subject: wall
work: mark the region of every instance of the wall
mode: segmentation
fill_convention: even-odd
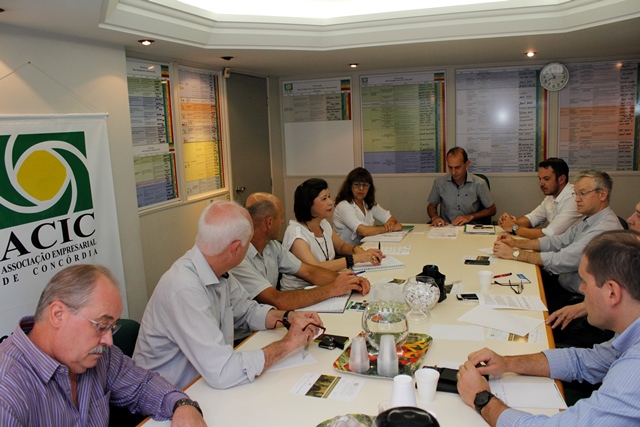
[[[146,305],[147,295],[144,270],[142,266],[142,251],[133,171],[131,132],[125,71],[125,52],[121,47],[32,32],[4,25],[0,30],[1,49],[0,54],[0,76],[4,76],[19,68],[17,72],[0,82],[0,114],[26,114],[107,112],[110,151],[126,289],[130,317],[139,320]],[[59,82],[55,82],[26,62],[31,63]]]
[[[376,198],[380,205],[390,210],[399,221],[410,223],[425,223],[428,219],[426,212],[427,198],[437,174],[374,175],[377,191]],[[543,197],[538,187],[537,172],[519,174],[505,173],[486,174],[490,180],[492,192],[497,208],[498,216],[505,211],[518,216],[528,213],[539,204]],[[293,197],[296,187],[309,176],[285,176],[285,158],[281,116],[281,101],[279,79],[272,77],[270,99],[270,108],[274,183],[279,182],[280,176],[284,185],[283,189],[273,189],[285,205],[286,222],[293,219]],[[614,184],[611,206],[618,215],[626,219],[633,211],[636,203],[640,200],[640,172],[611,172]],[[344,73],[339,76],[350,75],[352,80],[352,109],[354,129],[354,142],[352,147],[345,146],[344,150],[353,149],[356,162],[355,166],[362,166],[362,148],[360,124],[359,81],[359,73]],[[449,78],[446,89],[446,139],[448,148],[455,146],[455,86],[453,80]],[[557,155],[557,93],[550,93],[550,108],[548,158]],[[327,180],[332,197],[337,194],[346,174],[343,176],[317,176]],[[292,80],[318,78],[328,76],[296,76],[282,78],[282,80]],[[417,70],[386,70],[367,72],[371,74],[405,71],[418,71]],[[455,76],[455,68],[443,66],[440,70],[445,69],[448,76]],[[520,63],[503,64],[504,66],[531,65],[530,61]],[[498,64],[486,64],[487,67],[494,67]],[[597,61],[590,57],[587,61]],[[473,67],[483,68],[482,64]],[[473,164],[469,170],[473,171]]]

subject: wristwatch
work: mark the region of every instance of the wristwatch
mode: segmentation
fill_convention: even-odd
[[[519,225],[515,224],[512,227],[511,234],[516,235],[517,233],[518,228],[519,230]]]
[[[514,260],[518,260],[518,258],[520,251],[518,250],[514,250],[512,255],[513,255]]]
[[[282,321],[285,326],[288,322],[288,324],[292,323],[288,320],[289,314],[294,310],[286,310],[282,317]]]
[[[488,391],[484,390],[485,391],[478,392],[475,397],[474,401],[474,405],[477,412],[481,415],[482,415],[482,410],[490,401],[493,397],[495,397],[493,394]]]
[[[178,400],[174,405],[173,410],[173,414],[180,407],[185,405],[192,406],[197,409],[200,413],[202,415],[204,414],[203,413],[198,403],[198,402],[192,400],[187,398],[185,398]]]

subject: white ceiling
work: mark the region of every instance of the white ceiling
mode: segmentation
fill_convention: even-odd
[[[440,66],[473,66],[477,64],[516,64],[525,61],[524,53],[529,50],[539,52],[533,61],[543,63],[555,60],[567,61],[597,58],[620,59],[640,57],[640,0],[504,0],[499,2],[355,16],[320,18],[297,18],[294,24],[289,16],[243,16],[204,11],[172,0],[0,0],[0,7],[6,10],[0,14],[0,24],[124,46],[130,56],[180,61],[195,66],[229,67],[233,70],[275,76],[296,76],[349,72],[348,63],[359,63],[359,71]],[[147,37],[155,39],[155,43],[145,49],[136,40]],[[334,5],[355,0],[325,0]],[[221,56],[234,56],[231,61],[222,61]]]

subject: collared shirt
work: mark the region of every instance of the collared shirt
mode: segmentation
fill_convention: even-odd
[[[464,184],[458,187],[449,173],[435,180],[427,202],[436,206],[440,203],[440,212],[439,216],[446,222],[451,223],[457,216],[471,214],[493,205],[494,201],[485,180],[472,174],[468,171],[466,179]]]
[[[365,213],[354,203],[343,200],[334,208],[333,221],[336,233],[341,237],[344,242],[356,245],[361,243],[362,237],[358,235],[356,231],[359,225],[373,226],[376,220],[384,225],[392,216],[390,212],[384,209],[378,204],[374,205],[371,209],[367,209],[365,202]]]
[[[574,348],[550,350],[544,351],[549,363],[551,378],[567,381],[577,380],[592,383],[602,382],[601,387],[588,398],[579,400],[575,405],[551,417],[540,415],[534,415],[513,409],[507,409],[499,416],[497,427],[521,426],[525,427],[564,426],[614,427],[638,426],[640,422],[640,319],[636,319],[623,333],[602,344],[597,345],[590,349]]]
[[[272,240],[265,247],[261,256],[251,243],[244,260],[230,271],[238,281],[245,289],[252,299],[269,287],[276,287],[279,273],[294,275],[298,272],[302,264],[302,262],[290,252],[284,249],[278,241]]]
[[[544,264],[544,268],[554,274],[560,275],[559,280],[560,285],[571,292],[580,293],[578,289],[581,282],[578,273],[578,269],[581,257],[585,247],[594,237],[606,231],[623,229],[618,218],[611,208],[607,207],[601,211],[577,223],[564,233],[558,236],[546,236],[538,239],[540,244],[540,256]]]
[[[181,388],[187,385],[200,374],[211,387],[222,389],[253,381],[264,369],[264,354],[262,350],[238,352],[233,350],[234,329],[264,330],[267,313],[274,307],[259,304],[252,299],[233,276],[217,278],[198,247],[194,246],[162,276],[145,310],[134,354],[134,361],[143,367],[156,371]]]
[[[323,262],[335,259],[335,250],[332,239],[333,230],[330,224],[327,220],[322,220],[320,224],[323,233],[323,237],[317,238],[306,226],[295,221],[291,220],[285,232],[282,245],[285,250],[290,250],[295,240],[300,239],[304,241],[308,244],[312,254],[318,262]],[[311,285],[307,282],[290,274],[284,274],[281,281],[281,287],[284,290],[301,289]]]
[[[567,184],[557,197],[547,196],[543,199],[542,203],[531,212],[525,216],[530,222],[532,227],[536,227],[547,221],[549,222],[548,226],[540,230],[547,236],[559,235],[563,233],[579,220],[583,216],[577,210],[576,202],[572,192],[575,190],[573,184]]]
[[[96,366],[77,376],[77,409],[73,402],[68,368],[47,355],[28,338],[27,334],[31,332],[34,320],[32,316],[23,318],[11,336],[0,345],[0,425],[4,427],[15,426],[107,426],[109,421],[109,404],[126,407],[133,412],[153,416],[158,420],[167,420],[173,416],[173,407],[178,400],[189,397],[157,374],[138,367],[115,346],[109,348],[100,358]]]

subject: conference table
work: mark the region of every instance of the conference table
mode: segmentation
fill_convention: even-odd
[[[317,362],[283,369],[263,372],[254,382],[225,390],[212,389],[200,378],[185,389],[190,397],[200,403],[208,426],[314,426],[340,415],[353,414],[366,414],[374,416],[378,413],[379,404],[391,397],[393,379],[364,376],[335,370],[332,365],[343,351],[339,349],[329,350],[318,347],[317,342],[309,345],[309,353]],[[392,255],[405,264],[404,268],[363,273],[374,284],[384,278],[406,279],[420,273],[425,264],[435,264],[446,277],[446,283],[455,283],[466,292],[480,292],[478,271],[489,269],[495,274],[512,273],[513,279],[517,273],[524,274],[532,283],[524,285],[523,295],[540,295],[544,300],[538,267],[518,261],[496,259],[490,266],[468,265],[463,262],[465,258],[487,255],[478,250],[490,248],[497,235],[466,235],[460,226],[456,239],[428,239],[429,225],[419,224],[398,243],[383,242],[381,247],[410,247],[410,255]],[[482,341],[437,338],[433,341],[422,362],[422,366],[432,366],[447,362],[464,362],[470,353],[486,346],[503,355],[533,353],[553,347],[553,338],[549,328],[542,325],[538,328],[544,337],[536,343],[511,340],[486,339]],[[292,394],[292,389],[308,373],[347,377],[364,380],[364,384],[354,400],[350,402]],[[455,393],[437,392],[434,402],[425,404],[418,401],[418,407],[434,412],[441,426],[485,426],[486,422]],[[455,295],[450,294],[432,310],[430,322],[409,325],[410,332],[429,334],[433,325],[469,325],[457,319],[478,304],[458,300]],[[347,310],[343,313],[324,313],[320,314],[328,333],[353,338],[362,331],[362,312]],[[257,332],[240,345],[238,351],[259,349],[284,336],[286,331],[283,327],[272,330]],[[546,311],[506,310],[511,313],[544,319]],[[515,295],[509,286],[491,285],[491,294]],[[529,412],[553,415],[558,409],[535,409],[525,408]],[[146,420],[145,427],[170,425],[169,421]],[[352,294],[351,300],[367,300],[361,294]],[[364,243],[363,247],[370,247],[378,244]],[[504,231],[496,226],[496,234]]]

